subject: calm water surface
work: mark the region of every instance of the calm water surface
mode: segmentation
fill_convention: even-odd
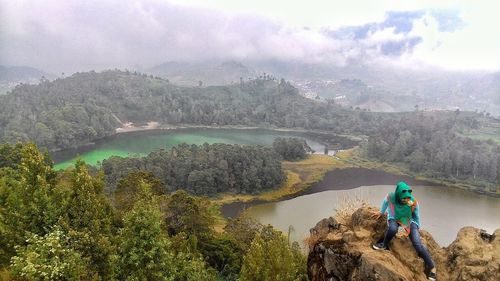
[[[95,165],[103,160],[113,156],[144,156],[157,149],[168,149],[181,143],[195,144],[200,145],[204,143],[218,143],[237,144],[260,145],[271,145],[276,137],[299,137],[304,138],[312,149],[319,152],[323,152],[324,146],[318,142],[307,137],[300,133],[278,131],[259,129],[209,129],[197,128],[193,129],[159,130],[135,132],[133,133],[121,134],[101,140],[97,144],[90,147],[59,152],[52,155],[56,163],[55,169],[64,169],[73,165],[78,157],[91,165]]]
[[[431,232],[436,241],[442,246],[447,246],[454,240],[459,229],[466,225],[484,229],[491,233],[495,229],[500,228],[500,198],[494,198],[448,187],[436,186],[413,186],[414,194],[419,202],[421,210],[421,227]],[[374,186],[363,186],[349,190],[342,190],[326,191],[299,197],[285,201],[261,204],[251,207],[246,211],[264,224],[271,224],[286,233],[291,225],[294,229],[291,233],[291,239],[300,242],[309,234],[309,230],[320,220],[334,214],[335,210],[351,203],[367,202],[371,205],[379,206],[387,193],[395,190],[393,185],[378,185]]]

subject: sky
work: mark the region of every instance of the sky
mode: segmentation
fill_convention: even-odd
[[[22,65],[40,68],[54,73],[119,68],[144,68],[170,61],[232,60],[243,61],[255,61],[271,59],[317,63],[342,66],[351,64],[392,66],[406,68],[436,68],[457,71],[500,71],[500,1],[460,1],[436,0],[430,1],[348,0],[268,1],[208,0],[38,0],[0,0],[0,65]]]

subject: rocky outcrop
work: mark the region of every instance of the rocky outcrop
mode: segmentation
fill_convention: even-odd
[[[372,218],[372,212],[378,209],[368,207],[364,207],[357,210],[349,217],[341,221],[331,218],[322,220],[312,229],[309,241],[308,274],[311,281],[373,280],[402,281],[413,281],[426,280],[423,261],[416,253],[409,239],[403,236],[395,238],[392,242],[389,250],[375,251],[370,246],[383,236],[386,226],[386,217],[381,217],[377,219]],[[500,281],[500,228],[491,235],[472,227],[464,227],[459,232],[455,241],[445,248],[439,246],[425,229],[420,231],[423,243],[429,250],[436,264],[438,280],[466,281]]]

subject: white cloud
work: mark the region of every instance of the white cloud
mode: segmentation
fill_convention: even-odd
[[[426,65],[434,65],[450,69],[500,69],[500,38],[496,29],[500,26],[500,1],[420,1],[310,0],[305,2],[280,0],[276,1],[256,0],[252,1],[152,0],[122,1],[118,0],[88,1],[66,0],[36,1],[20,0],[16,1],[0,0],[0,64],[29,65],[57,71],[83,70],[158,64],[170,60],[234,59],[289,59],[338,64],[351,60],[368,63],[379,62],[411,67]],[[336,38],[325,33],[325,29],[332,30],[340,27],[384,22],[389,11],[428,11],[423,18],[415,19],[411,33],[396,32],[396,27],[392,26],[370,31],[365,39]],[[439,23],[430,12],[443,9],[457,11],[464,25],[452,32],[440,31]],[[393,43],[395,50],[390,56],[384,56],[382,48],[386,42]],[[408,41],[415,38],[421,40],[415,45]]]

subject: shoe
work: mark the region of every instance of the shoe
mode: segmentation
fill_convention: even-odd
[[[372,245],[372,248],[376,250],[381,250],[386,249],[385,245],[381,242],[379,243],[375,243],[377,244]]]
[[[426,273],[427,279],[430,280],[435,281],[437,280],[437,276],[435,270],[435,268],[433,268],[427,272]]]

